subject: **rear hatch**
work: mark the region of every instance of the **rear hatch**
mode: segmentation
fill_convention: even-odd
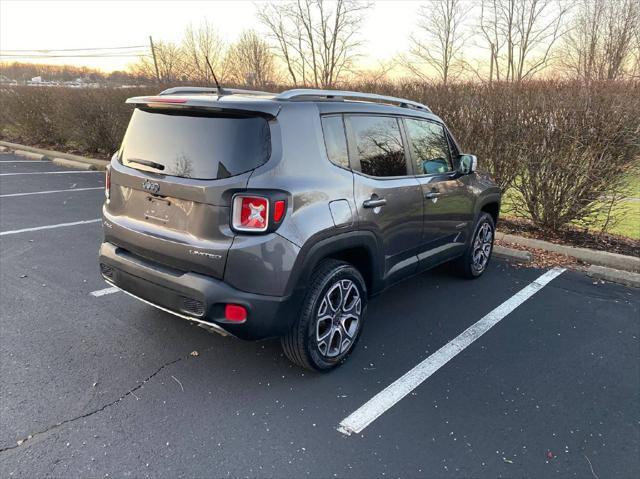
[[[182,271],[194,271],[222,279],[228,250],[235,236],[229,226],[231,197],[235,192],[245,188],[251,172],[269,159],[271,151],[269,118],[264,115],[241,112],[208,111],[204,109],[155,107],[143,105],[135,109],[119,152],[111,170],[110,198],[105,204],[105,239],[129,252],[157,263]]]

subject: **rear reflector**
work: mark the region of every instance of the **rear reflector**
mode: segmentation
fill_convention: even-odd
[[[285,212],[285,201],[283,200],[277,200],[274,204],[274,211],[273,218],[275,222],[280,222],[284,216]]]
[[[245,196],[239,195],[234,198],[233,204],[232,223],[234,229],[241,231],[250,231],[259,232],[266,231],[268,227],[269,209],[269,202],[267,198],[255,196]]]
[[[225,320],[232,322],[244,322],[247,318],[247,313],[246,309],[242,306],[233,304],[226,304],[225,309]]]

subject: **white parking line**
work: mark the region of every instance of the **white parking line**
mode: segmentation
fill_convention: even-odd
[[[94,291],[90,293],[92,296],[97,297],[115,293],[120,291],[120,289],[116,287],[110,287],[103,289]]]
[[[47,161],[47,160],[42,161],[26,160],[7,160],[9,161],[4,160],[0,160],[0,164],[7,163],[23,163],[40,164]]]
[[[39,191],[35,192],[21,193],[8,194],[0,195],[0,198],[13,197],[27,196],[31,195],[50,194],[64,192],[72,192],[94,190],[103,190],[105,187],[89,187],[87,188],[79,188],[71,189],[55,190]]]
[[[376,395],[353,413],[341,421],[337,428],[339,432],[348,435],[359,433],[408,394],[505,317],[555,278],[564,272],[565,268],[554,268],[541,276],[507,300],[467,329],[462,333]]]
[[[54,174],[76,174],[95,173],[99,173],[104,174],[104,171],[94,171],[76,170],[71,171],[58,171],[36,172],[27,172],[5,173],[0,173],[0,176],[7,176],[28,175]]]
[[[93,220],[88,220],[50,225],[35,227],[9,231],[0,232],[0,236],[10,235],[22,233],[26,232],[30,232],[42,230],[59,228],[79,225],[99,222],[103,220],[99,219],[91,219]]]

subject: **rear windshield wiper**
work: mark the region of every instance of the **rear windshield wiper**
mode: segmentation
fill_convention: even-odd
[[[141,159],[135,158],[128,158],[126,161],[130,163],[135,163],[143,165],[148,166],[155,169],[161,170],[161,171],[165,169],[165,166],[161,164],[148,160]]]

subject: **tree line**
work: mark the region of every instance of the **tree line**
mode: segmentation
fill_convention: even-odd
[[[235,42],[229,44],[223,41],[212,24],[206,21],[197,26],[188,26],[180,43],[159,41],[154,45],[155,61],[147,55],[129,68],[135,77],[167,83],[187,82],[211,85],[214,71],[220,82],[256,87],[265,87],[279,83],[316,87],[333,87],[355,79],[387,79],[391,71],[400,76],[444,84],[464,80],[519,82],[549,76],[580,80],[584,82],[640,78],[640,2],[635,0],[430,0],[420,5],[408,50],[366,71],[357,68],[366,43],[361,33],[371,2],[356,0],[297,0],[257,4],[257,17],[267,34],[263,35],[253,30],[243,31]]]

